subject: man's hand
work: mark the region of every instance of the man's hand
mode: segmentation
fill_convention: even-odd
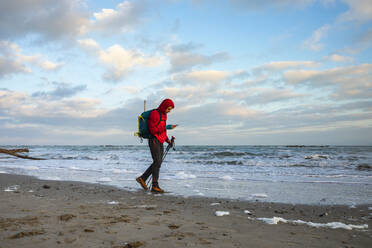
[[[175,146],[174,145],[174,143],[175,137],[172,136],[171,140],[167,139],[166,141],[169,145],[171,147]]]

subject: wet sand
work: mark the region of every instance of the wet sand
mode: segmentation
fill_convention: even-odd
[[[47,181],[25,176],[0,174],[0,248],[11,247],[121,247],[271,247],[372,247],[372,209],[370,205],[361,205],[356,207],[319,205],[315,206],[256,202],[249,202],[208,198],[185,198],[166,195],[154,195],[139,189],[135,192],[129,192],[114,187],[76,182]],[[349,230],[342,228],[333,229],[329,227],[312,227],[306,224],[292,223],[280,223],[271,225],[257,219],[279,217],[289,220],[299,220],[316,223],[327,223],[338,222],[359,227],[366,224],[369,228],[353,228]],[[228,216],[216,216],[216,211],[230,212]]]

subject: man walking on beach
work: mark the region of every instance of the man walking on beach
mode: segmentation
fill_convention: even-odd
[[[174,107],[174,102],[170,99],[164,99],[156,110],[152,111],[149,117],[148,122],[148,127],[150,135],[148,142],[152,157],[153,162],[142,175],[135,180],[141,185],[143,189],[147,190],[146,180],[152,175],[152,185],[151,192],[158,193],[164,193],[164,191],[160,188],[158,183],[160,167],[163,159],[164,149],[163,143],[166,142],[170,145],[173,145],[170,139],[168,138],[166,129],[173,129],[178,125],[166,125],[167,115]]]

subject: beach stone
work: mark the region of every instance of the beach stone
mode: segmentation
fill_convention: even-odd
[[[117,246],[113,246],[113,248],[137,248],[142,246],[145,244],[141,241],[134,241],[136,242],[127,243],[124,245]]]
[[[9,237],[9,239],[17,239],[30,236],[40,235],[45,234],[45,231],[41,230],[31,230],[33,231],[25,232],[20,232],[16,234]]]
[[[68,221],[72,219],[72,218],[77,216],[70,214],[65,214],[58,217],[58,219],[62,221]]]
[[[48,185],[43,185],[42,187],[45,189],[49,189],[52,188]]]
[[[201,238],[199,238],[200,245],[201,244],[206,245],[211,244],[212,244],[212,243],[205,239]]]
[[[175,224],[171,224],[167,226],[169,227],[167,228],[173,229],[177,229],[181,226]]]

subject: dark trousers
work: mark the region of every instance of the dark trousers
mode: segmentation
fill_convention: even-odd
[[[155,138],[150,138],[148,141],[149,146],[151,153],[153,161],[153,162],[141,176],[145,182],[152,173],[152,183],[156,185],[158,184],[159,174],[160,169],[164,152],[164,148],[162,143],[161,143]]]

